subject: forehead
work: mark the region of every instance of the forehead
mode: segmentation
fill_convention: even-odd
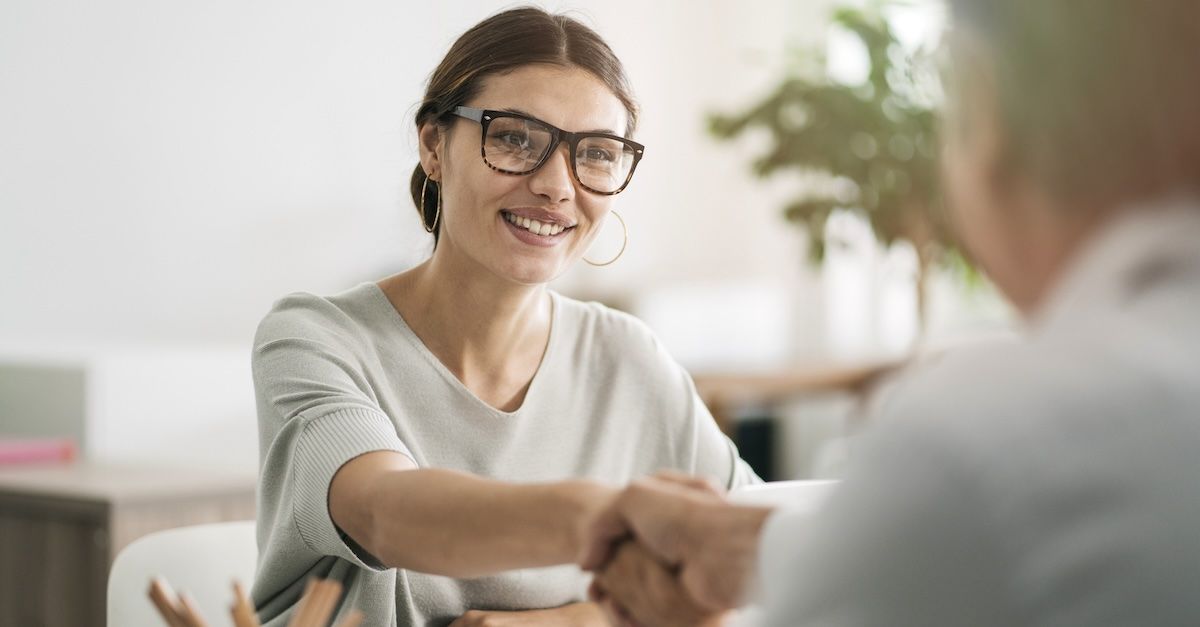
[[[589,72],[575,67],[538,64],[523,66],[508,72],[487,77],[483,82],[480,92],[472,101],[472,106],[496,110],[515,109],[526,113],[567,131],[581,131],[604,130],[623,135],[627,126],[627,112],[619,99],[605,84]]]

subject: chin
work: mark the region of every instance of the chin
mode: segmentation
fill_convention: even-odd
[[[517,264],[513,267],[506,268],[497,274],[499,274],[518,284],[529,286],[541,285],[551,282],[562,274],[564,269],[559,264],[539,263],[526,263],[524,264]]]

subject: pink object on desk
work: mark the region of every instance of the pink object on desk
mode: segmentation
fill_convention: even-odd
[[[74,460],[76,456],[76,446],[73,440],[65,439],[0,439],[0,465],[9,465],[44,462],[66,462]]]

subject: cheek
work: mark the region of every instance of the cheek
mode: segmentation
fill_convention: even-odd
[[[485,229],[502,205],[502,199],[510,195],[513,187],[513,182],[502,176],[496,176],[490,171],[482,172],[456,172],[455,183],[444,198],[445,204],[451,208],[447,212],[447,219],[455,228],[476,229]]]
[[[580,239],[583,244],[590,244],[598,239],[605,239],[612,238],[619,241],[621,237],[621,225],[615,216],[610,215],[612,206],[611,200],[606,198],[599,201],[581,206],[581,212],[586,216],[587,230]]]

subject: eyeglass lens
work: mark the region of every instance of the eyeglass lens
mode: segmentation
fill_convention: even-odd
[[[512,173],[523,174],[534,170],[554,146],[555,131],[534,121],[515,117],[496,117],[491,120],[484,138],[484,158],[492,167]],[[600,192],[615,192],[625,183],[635,160],[634,149],[623,142],[606,137],[586,136],[579,139],[572,156],[575,174],[583,185]]]

